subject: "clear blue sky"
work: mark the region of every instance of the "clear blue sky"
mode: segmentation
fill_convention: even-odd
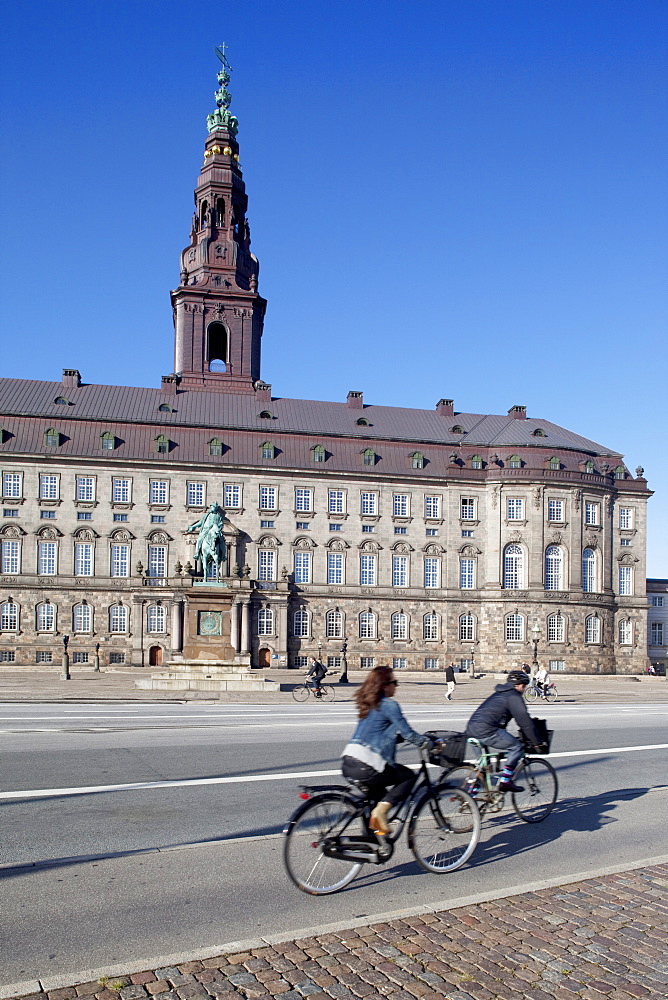
[[[515,403],[624,453],[630,469],[642,464],[656,495],[650,502],[649,575],[668,577],[668,464],[666,460],[666,118],[668,5],[654,0],[384,0],[128,0],[3,3],[2,94],[2,371],[10,376],[57,380],[63,367],[79,367],[86,381],[155,386],[173,367],[169,290],[178,284],[179,253],[186,243],[208,112],[214,109],[215,43],[228,42],[254,250],[261,261],[260,290],[268,299],[262,370],[277,395],[343,400],[349,389],[362,389],[368,402],[432,408],[441,396],[454,397],[457,410],[502,414]]]

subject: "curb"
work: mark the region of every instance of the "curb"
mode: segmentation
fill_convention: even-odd
[[[41,980],[32,980],[0,986],[0,1000],[12,1000],[29,994],[53,990],[98,980],[103,976],[111,978],[184,963],[190,961],[212,958],[222,954],[233,954],[301,938],[317,936],[429,913],[451,910],[553,887],[570,885],[593,878],[633,871],[668,863],[668,854],[640,860],[632,864],[627,863],[594,869],[565,876],[539,880],[489,892],[473,894],[451,900],[405,908],[347,920],[312,926],[287,932],[228,942],[191,951],[142,959],[126,963],[46,977]]]

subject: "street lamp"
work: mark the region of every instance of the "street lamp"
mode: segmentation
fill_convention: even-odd
[[[70,680],[71,678],[69,668],[69,656],[68,651],[69,635],[63,635],[62,640],[63,646],[61,679],[66,680]]]
[[[471,668],[471,679],[475,679],[475,645],[471,645],[471,658],[470,662]]]
[[[533,646],[533,655],[532,666],[538,668],[537,652],[539,640],[542,633],[542,630],[537,622],[536,622],[531,630]]]
[[[347,663],[347,641],[344,637],[341,647],[342,660],[343,664],[343,668],[340,677],[339,684],[348,684],[348,676],[347,672],[348,668]]]

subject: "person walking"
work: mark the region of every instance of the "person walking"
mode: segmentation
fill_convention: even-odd
[[[342,775],[356,781],[363,781],[368,787],[370,797],[379,800],[371,812],[369,825],[377,834],[384,835],[390,832],[387,816],[390,809],[408,796],[417,777],[413,770],[395,762],[396,744],[400,739],[421,747],[432,746],[430,738],[413,730],[404,717],[394,697],[398,683],[390,666],[378,666],[373,668],[355,694],[359,720],[351,739],[342,752]]]
[[[455,669],[455,665],[451,663],[446,667],[445,676],[447,687],[445,698],[450,702],[456,686]]]

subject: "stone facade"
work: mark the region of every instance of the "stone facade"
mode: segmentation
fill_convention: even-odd
[[[658,673],[665,675],[668,667],[668,579],[647,579],[648,622],[647,626],[648,648],[648,654],[649,660]]]
[[[279,399],[259,377],[261,337],[266,303],[257,293],[259,269],[250,241],[236,135],[213,120],[197,185],[190,243],[181,256],[180,284],[173,293],[176,368],[157,390],[85,385],[78,371],[66,368],[59,383],[2,380],[0,400],[2,485],[0,665],[58,664],[67,635],[72,663],[92,662],[97,650],[101,662],[152,665],[193,655],[265,666],[302,666],[311,653],[339,663],[344,638],[351,668],[387,662],[411,669],[440,669],[450,662],[498,671],[531,660],[536,639],[539,659],[567,672],[641,673],[647,666],[645,556],[647,484],[641,468],[632,477],[619,454],[513,405],[505,416],[456,412],[452,399],[441,399],[431,411],[367,405],[358,390],[341,403]],[[220,579],[203,581],[188,528],[214,500],[227,511],[228,560]]]

